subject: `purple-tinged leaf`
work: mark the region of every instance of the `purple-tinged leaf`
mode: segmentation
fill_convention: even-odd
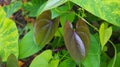
[[[72,24],[68,21],[67,21],[64,26],[64,38],[65,44],[68,50],[68,51],[73,59],[74,59],[75,62],[79,64],[85,57],[85,49],[84,44],[80,37],[79,36],[75,31],[75,30],[72,29]]]
[[[83,42],[85,47],[86,54],[87,54],[90,46],[90,35],[88,27],[85,22],[86,21],[84,21],[81,19],[79,19],[76,25],[76,33],[79,35]]]
[[[53,37],[55,33],[58,28],[59,22],[59,18],[58,18],[51,20],[51,12],[50,11],[46,11],[42,13],[37,19],[35,24],[34,25],[34,39],[37,44],[42,47],[43,47],[47,44],[48,44],[50,40],[51,42],[51,40]]]

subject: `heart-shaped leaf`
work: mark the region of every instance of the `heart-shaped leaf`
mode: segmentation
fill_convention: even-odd
[[[49,43],[49,40],[50,42],[53,37],[55,33],[58,28],[59,20],[59,18],[51,20],[51,12],[49,11],[45,11],[47,12],[43,12],[37,19],[35,24],[34,25],[34,38],[36,43],[40,46],[44,47],[44,45]]]
[[[76,25],[76,31],[78,35],[79,35],[83,42],[85,47],[85,51],[87,55],[90,45],[90,35],[88,27],[85,22],[86,21],[84,21],[81,19],[79,19]]]
[[[102,23],[99,30],[100,37],[100,41],[102,46],[102,50],[104,46],[110,38],[112,34],[112,27],[108,27],[108,24],[106,23]]]
[[[67,21],[65,24],[64,29],[64,36],[65,44],[70,54],[75,61],[79,64],[81,60],[85,57],[85,49],[84,44],[80,37],[79,36],[72,28],[72,24],[71,23]]]
[[[72,24],[68,21],[65,23],[64,28],[64,36],[65,44],[70,54],[77,64],[79,64],[86,56],[86,55],[88,52],[90,40],[89,37],[90,39],[89,34],[89,30],[86,24],[85,25],[85,21],[84,23],[83,21],[79,19],[79,20],[76,25],[76,30],[73,30],[72,28]]]

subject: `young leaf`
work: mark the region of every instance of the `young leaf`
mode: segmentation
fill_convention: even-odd
[[[16,26],[14,22],[14,21],[11,20],[7,18],[6,17],[5,19],[6,15],[2,8],[0,8],[0,55],[3,61],[6,61],[8,56],[12,53],[13,54],[17,57],[18,57],[18,31]]]
[[[112,27],[108,27],[108,24],[106,23],[102,23],[99,30],[100,38],[100,40],[102,48],[102,50],[104,46],[107,42],[111,36],[112,34]]]
[[[90,35],[88,27],[85,22],[86,21],[84,21],[81,19],[79,19],[76,25],[76,31],[77,33],[80,37],[84,44],[85,48],[85,51],[87,55],[90,45]]]
[[[64,38],[65,44],[67,48],[69,53],[70,53],[71,56],[78,65],[85,57],[85,53],[86,55],[85,51],[85,47],[83,41],[82,41],[80,36],[79,38],[79,36],[72,28],[72,24],[68,21],[67,21],[64,26]]]
[[[48,63],[52,57],[52,51],[51,50],[47,50],[41,53],[41,54],[36,57],[35,58],[30,65],[30,67],[48,67]]]
[[[37,19],[35,24],[34,25],[34,37],[35,41],[39,46],[43,47],[47,44],[49,43],[49,42],[53,37],[55,33],[58,28],[59,22],[59,18],[51,20],[51,12],[49,11],[45,11],[47,12],[43,12]]]
[[[6,67],[20,67],[18,65],[18,61],[15,55],[13,54],[12,54],[8,56],[7,63]]]

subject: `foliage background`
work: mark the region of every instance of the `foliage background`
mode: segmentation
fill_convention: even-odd
[[[29,67],[27,66],[34,67],[38,67],[42,66],[47,67],[74,67],[78,66],[87,67],[119,67],[120,65],[119,63],[120,59],[120,34],[119,36],[120,30],[120,4],[119,6],[120,2],[119,0],[113,0],[115,1],[109,0],[59,0],[22,0],[24,1],[18,0],[20,1],[14,0],[9,1],[5,0],[1,0],[3,1],[0,1],[0,48],[0,56],[2,59],[1,66],[5,66],[9,67],[11,65],[15,65],[11,63],[16,63],[16,67],[18,66],[18,61],[19,63],[20,67]],[[69,54],[65,46],[63,36],[63,28],[66,21],[67,20],[69,20],[73,25],[74,26],[75,25],[78,18],[82,18],[86,22],[89,27],[90,33],[90,48],[88,54],[88,55],[84,61],[79,65],[76,64]],[[48,10],[52,11],[51,12],[51,18],[54,19],[59,16],[60,20],[59,27],[54,35],[54,36],[50,42],[41,47],[34,41],[34,25],[37,21],[37,17],[39,21],[39,15]],[[9,57],[13,58],[15,59],[9,59]],[[10,55],[10,54],[14,54],[15,56]],[[13,60],[17,60],[17,61],[13,61]],[[15,67],[15,66],[11,66],[11,67]]]

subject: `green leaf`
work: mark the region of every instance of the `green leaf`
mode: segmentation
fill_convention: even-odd
[[[112,34],[112,27],[108,27],[108,24],[106,23],[102,23],[99,30],[100,37],[100,41],[102,46],[102,50],[104,46],[110,38]]]
[[[11,4],[4,7],[4,9],[7,15],[7,19],[8,18],[19,9],[20,9],[20,8],[22,4],[20,1],[18,1],[11,3]]]
[[[65,59],[67,60],[62,61],[59,66],[60,67],[76,67],[76,63],[72,60],[70,59]]]
[[[46,11],[44,10],[49,10],[59,6],[68,1],[66,0],[48,0],[46,5],[45,6],[43,10]]]
[[[52,57],[52,51],[51,50],[47,50],[41,53],[41,54],[36,57],[35,58],[30,65],[30,67],[48,67],[48,63]]]
[[[6,67],[20,67],[18,65],[18,61],[15,55],[14,54],[10,54],[12,55],[8,56]]]
[[[83,41],[82,41],[80,36],[79,38],[79,35],[75,32],[76,31],[72,29],[72,24],[68,21],[67,21],[64,26],[64,38],[65,44],[67,48],[69,53],[70,53],[71,56],[77,64],[81,64],[80,63],[85,57],[85,53],[86,55],[85,51],[85,47]]]
[[[59,16],[63,15],[66,16],[63,14],[69,13],[67,12],[71,12],[70,11],[68,4],[65,4],[63,5],[53,9],[51,9],[52,15],[52,19],[53,19]],[[70,15],[69,17],[71,17]],[[74,14],[73,13],[73,15],[74,15]]]
[[[33,34],[33,30],[32,30],[26,34],[19,43],[19,58],[25,58],[30,56],[37,52],[41,49],[42,49],[42,47],[38,47],[38,46],[34,41]]]
[[[94,15],[101,18],[101,19],[105,20],[110,23],[120,27],[120,18],[119,20],[120,16],[120,1],[118,0],[112,1],[114,0],[71,0],[71,1],[80,6]]]
[[[57,7],[63,4],[69,0],[47,0],[49,1],[43,0],[44,1],[39,0],[35,1],[37,0],[32,0],[32,2],[24,3],[24,4],[23,8],[31,13],[29,13],[29,16],[34,17],[38,16],[43,12]],[[37,4],[36,5],[36,3],[37,3]]]
[[[43,12],[47,10],[49,10],[57,7],[63,4],[69,0],[48,0],[47,2],[40,7],[37,13],[38,13],[37,16],[38,16]]]
[[[6,61],[8,56],[11,54],[14,54],[17,58],[18,56],[18,38],[19,34],[18,36],[18,31],[16,26],[14,22],[11,20],[6,18],[5,19],[6,15],[2,8],[0,8],[0,55],[4,62],[5,61]]]
[[[2,67],[2,58],[0,56],[0,67]]]
[[[84,67],[100,67],[100,44],[95,37],[96,36],[90,35],[90,48],[88,54],[88,55],[84,61],[83,62]]]
[[[120,51],[117,55],[114,67],[120,67],[120,63],[119,65],[120,59]],[[113,60],[114,58],[109,62],[108,67],[111,67],[113,62]]]
[[[58,67],[59,61],[59,59],[52,59],[50,63],[49,62],[49,67]]]
[[[49,11],[45,11],[47,12],[43,12],[37,19],[35,24],[34,25],[34,38],[36,43],[41,47],[43,47],[50,42],[58,28],[59,22],[59,18],[58,18],[51,20],[51,12]]]
[[[60,21],[62,26],[64,27],[65,22],[68,20],[71,22],[73,22],[73,21],[75,17],[75,15],[71,12],[72,13],[67,13],[61,16],[60,17]]]
[[[23,4],[23,8],[30,13],[28,15],[32,17],[36,17],[37,15],[37,13],[38,9],[42,6],[40,5],[44,5],[42,4],[46,2],[46,0],[32,0],[29,2],[27,2]]]

